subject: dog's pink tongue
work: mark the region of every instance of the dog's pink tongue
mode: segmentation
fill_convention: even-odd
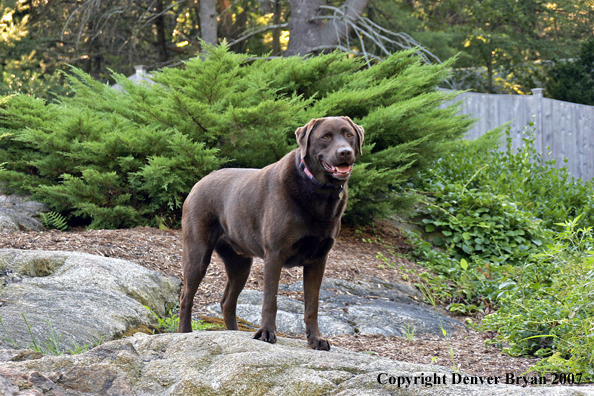
[[[336,166],[336,169],[341,173],[347,173],[351,171],[352,166],[344,165],[340,166]]]

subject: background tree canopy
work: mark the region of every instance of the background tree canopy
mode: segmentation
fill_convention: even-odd
[[[54,74],[55,70],[67,70],[67,65],[77,66],[97,79],[112,82],[110,70],[127,75],[133,74],[133,64],[145,64],[151,70],[178,65],[201,51],[200,39],[213,44],[226,39],[232,51],[257,56],[317,53],[338,47],[357,54],[368,53],[368,59],[385,58],[398,49],[415,45],[415,40],[438,58],[444,60],[461,53],[453,66],[456,72],[451,80],[455,87],[483,92],[509,92],[524,93],[545,82],[545,61],[575,58],[579,52],[579,44],[592,35],[594,13],[592,0],[560,0],[553,2],[542,0],[414,0],[84,0],[75,2],[62,0],[0,0],[0,76],[3,93],[15,91],[51,98],[50,92],[59,94],[67,92],[65,78]]]
[[[549,95],[555,99],[594,106],[594,39],[591,38],[581,46],[579,55],[572,59],[558,62],[549,70],[546,88]]]

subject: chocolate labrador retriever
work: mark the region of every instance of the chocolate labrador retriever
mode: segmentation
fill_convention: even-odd
[[[223,260],[228,279],[221,302],[221,306],[226,327],[230,330],[238,329],[236,315],[237,300],[248,279],[254,255],[264,259],[264,291],[261,325],[253,337],[273,344],[276,340],[277,291],[282,267],[303,266],[305,311],[304,318],[308,343],[313,349],[330,350],[330,343],[321,337],[318,325],[318,299],[327,256],[340,229],[340,220],[347,201],[346,186],[357,155],[361,153],[365,130],[347,117],[330,117],[311,120],[307,125],[295,130],[299,148],[289,153],[280,160],[262,169],[222,169],[209,174],[195,185],[183,205],[183,264],[184,278],[180,304],[179,332],[191,332],[191,314],[194,296],[207,270],[214,249]]]

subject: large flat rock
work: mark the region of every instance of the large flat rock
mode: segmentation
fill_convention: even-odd
[[[123,260],[78,253],[54,251],[27,251],[11,249],[0,249],[0,316],[2,323],[0,330],[0,346],[27,348],[35,341],[39,346],[45,349],[52,338],[58,340],[62,351],[71,349],[76,345],[92,344],[100,340],[108,340],[132,326],[155,323],[155,318],[144,305],[163,317],[166,313],[166,308],[175,306],[179,293],[180,282],[176,279]]]
[[[448,334],[452,334],[463,324],[445,315],[437,309],[421,302],[422,296],[419,291],[408,285],[380,280],[360,281],[354,282],[330,278],[323,281],[320,296],[320,304],[318,320],[321,333],[325,336],[347,335],[356,333],[367,335],[375,334],[404,337],[411,333],[417,335],[426,334],[443,336],[442,328]],[[284,334],[302,335],[306,333],[303,318],[304,306],[302,302],[288,297],[278,296],[277,329]],[[255,290],[243,290],[238,300],[237,316],[256,325],[261,323],[263,293]],[[297,282],[291,285],[281,285],[282,289],[293,291],[303,291],[303,282]],[[221,316],[220,304],[213,304],[207,308],[212,315]]]
[[[0,363],[0,394],[9,396],[46,394],[76,396],[136,396],[267,395],[338,395],[342,396],[377,395],[549,395],[594,395],[592,387],[525,387],[506,385],[471,384],[480,380],[476,377],[472,380],[443,367],[404,363],[360,353],[349,352],[335,348],[328,352],[311,350],[305,341],[279,337],[275,345],[252,339],[250,333],[227,331],[213,332],[198,332],[183,334],[140,335],[107,343],[83,354],[41,358],[19,362]],[[440,385],[427,385],[426,378],[440,378]],[[406,378],[410,378],[411,384],[405,387]],[[394,378],[391,385],[389,378]]]

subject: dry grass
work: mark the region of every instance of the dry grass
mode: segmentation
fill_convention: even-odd
[[[144,227],[125,230],[99,230],[64,232],[53,231],[0,234],[0,248],[75,251],[128,260],[148,268],[182,278],[181,260],[182,248],[182,235],[180,230],[163,231]],[[535,359],[508,357],[492,346],[485,347],[486,334],[469,329],[464,329],[449,337],[449,341],[436,337],[417,337],[412,341],[395,337],[368,335],[331,337],[332,345],[355,351],[367,351],[392,359],[414,363],[434,364],[458,368],[463,372],[479,375],[504,375],[507,371],[519,375],[527,371],[530,366],[536,363]],[[372,232],[358,233],[351,229],[344,229],[330,255],[325,276],[349,280],[367,280],[373,277],[386,280],[413,283],[418,281],[416,274],[427,270],[397,255],[393,255],[382,245],[362,242],[362,238],[371,239],[379,238],[395,247],[393,251],[404,252],[408,249],[397,229],[385,226]],[[203,314],[207,305],[218,302],[222,293],[226,279],[224,267],[216,254],[206,277],[200,287],[195,299],[194,310],[197,315]],[[263,290],[262,260],[256,259],[246,288]],[[301,269],[283,270],[281,283],[290,284],[301,279]],[[381,252],[395,264],[393,268],[386,268],[380,259],[376,258],[377,252]],[[302,300],[302,292],[281,292],[281,294]],[[450,355],[450,346],[454,353],[454,362]]]

